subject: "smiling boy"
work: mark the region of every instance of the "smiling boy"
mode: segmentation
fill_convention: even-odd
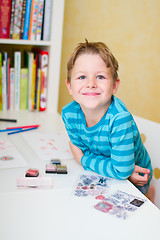
[[[89,42],[87,41],[78,45],[68,62],[67,67],[67,80],[66,82],[69,92],[73,97],[74,101],[66,105],[62,111],[62,118],[65,124],[66,129],[70,138],[70,148],[76,160],[82,165],[85,170],[90,170],[104,176],[119,179],[128,179],[142,192],[147,195],[153,196],[153,190],[150,185],[150,181],[152,176],[152,170],[150,158],[141,140],[140,134],[132,116],[122,101],[114,96],[120,83],[118,76],[118,62],[104,43],[98,42]],[[143,172],[143,177],[138,174]],[[149,198],[153,201],[153,198]]]

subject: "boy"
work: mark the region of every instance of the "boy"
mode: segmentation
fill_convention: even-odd
[[[141,140],[139,132],[132,116],[122,101],[114,96],[120,83],[118,76],[118,62],[104,43],[98,42],[88,42],[87,39],[85,43],[80,43],[73,53],[67,64],[67,78],[66,82],[69,92],[73,97],[74,101],[65,106],[62,111],[62,118],[71,141],[70,142],[70,148],[76,160],[82,165],[85,170],[90,170],[105,176],[118,179],[129,179],[142,192],[152,201],[154,201],[153,193],[153,188],[149,185],[152,175],[152,170],[150,158]]]

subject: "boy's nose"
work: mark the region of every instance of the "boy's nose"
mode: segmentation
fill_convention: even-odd
[[[96,85],[96,80],[92,78],[88,79],[87,83],[87,87],[90,88],[94,88],[98,85]]]

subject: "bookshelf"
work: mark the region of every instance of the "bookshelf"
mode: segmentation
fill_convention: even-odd
[[[22,51],[26,50],[30,51],[31,50],[35,47],[37,47],[44,50],[47,50],[49,54],[48,78],[47,91],[47,108],[45,112],[49,112],[56,113],[58,108],[58,104],[59,82],[60,71],[61,57],[61,50],[62,40],[63,24],[64,6],[65,0],[53,0],[52,8],[51,21],[51,30],[50,39],[49,41],[39,40],[41,41],[33,40],[26,40],[0,39],[0,41],[1,49],[11,52],[18,50]],[[0,111],[0,115],[2,112],[4,111]],[[5,111],[9,111],[11,110],[7,110]]]

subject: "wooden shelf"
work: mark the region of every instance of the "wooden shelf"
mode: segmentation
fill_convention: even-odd
[[[18,40],[8,39],[0,39],[0,44],[8,44],[12,45],[10,44],[17,45],[30,45],[45,46],[49,46],[51,45],[51,41],[42,41],[44,40],[39,41],[23,40],[22,39]]]

